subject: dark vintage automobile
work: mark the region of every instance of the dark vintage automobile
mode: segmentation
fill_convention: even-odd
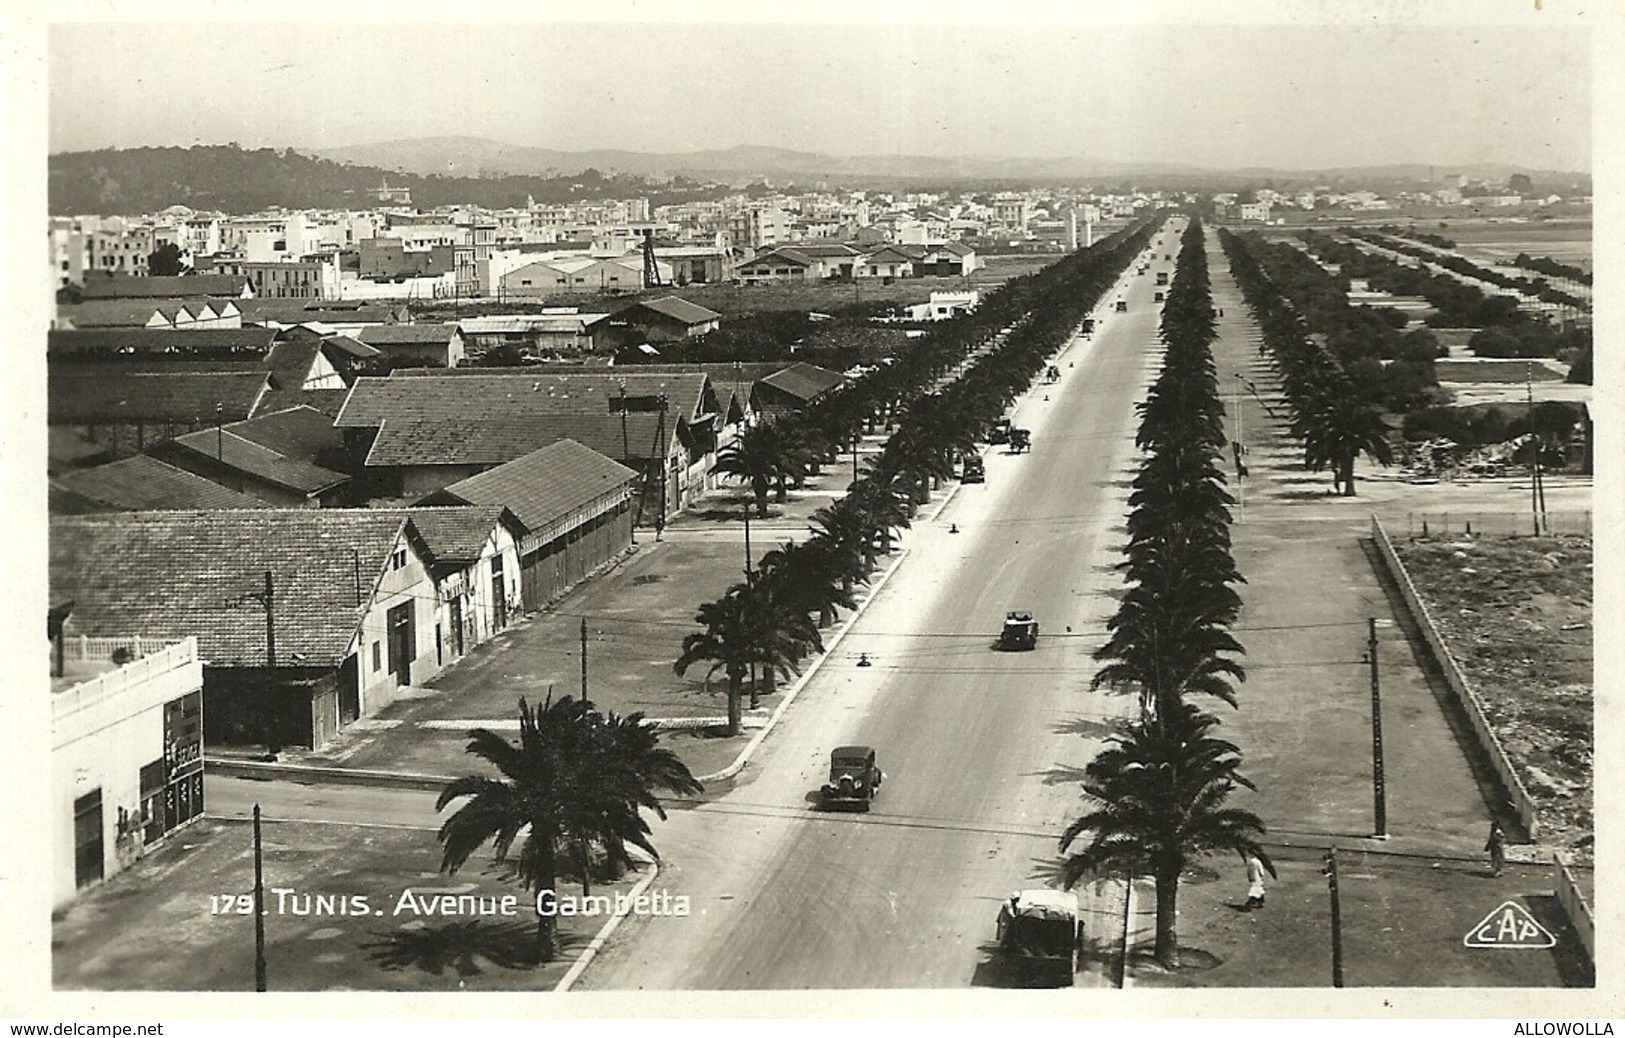
[[[1009,442],[1012,425],[1011,419],[1007,417],[1002,417],[994,422],[987,435],[987,439],[990,444],[1004,444]]]
[[[1127,304],[1125,300],[1117,300],[1115,304],[1115,311],[1121,313],[1126,313],[1128,309]]]
[[[962,461],[962,482],[967,484],[974,483],[986,483],[984,460],[977,454],[965,454]]]
[[[1029,450],[1031,446],[1031,434],[1029,430],[1022,428],[1010,428],[1009,433],[1009,445],[1012,452],[1019,453]]]
[[[1009,611],[1007,615],[999,638],[999,648],[1006,651],[1020,651],[1035,649],[1038,635],[1038,623],[1031,613],[1022,611]]]
[[[829,781],[821,789],[822,805],[827,808],[853,807],[862,810],[868,810],[884,779],[884,775],[877,765],[875,749],[862,745],[849,745],[836,748],[831,754]]]

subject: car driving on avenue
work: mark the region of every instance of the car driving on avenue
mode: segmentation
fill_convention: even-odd
[[[831,754],[829,781],[821,789],[822,804],[827,808],[850,807],[868,810],[884,779],[884,773],[878,768],[875,749],[862,745],[850,745],[835,748]]]

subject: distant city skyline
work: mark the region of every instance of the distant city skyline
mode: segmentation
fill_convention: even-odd
[[[684,152],[754,145],[830,154],[1092,159],[1228,170],[1255,167],[1295,170],[1403,164],[1448,166],[1494,163],[1582,173],[1591,170],[1591,31],[1571,18],[1552,26],[1450,24],[1194,25],[750,24],[160,23],[55,24],[48,46],[49,147],[53,153],[101,148],[228,143],[311,151],[418,137],[467,136],[548,149]]]

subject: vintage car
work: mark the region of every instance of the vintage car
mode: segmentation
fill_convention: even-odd
[[[961,479],[962,483],[986,483],[984,460],[977,454],[965,454],[962,460],[962,474]]]
[[[1009,431],[1009,444],[1012,452],[1018,453],[1031,449],[1031,433],[1028,429],[1012,427]]]
[[[996,940],[1010,976],[1021,987],[1056,987],[1074,985],[1084,935],[1076,894],[1048,889],[1033,889],[1014,892],[1002,905],[996,923]]]
[[[1004,444],[1009,442],[1012,423],[1009,417],[1002,417],[994,422],[987,435],[987,439],[990,444]]]
[[[1115,304],[1115,311],[1121,313],[1126,313],[1128,308],[1125,300],[1117,300]]]
[[[831,754],[829,781],[821,789],[822,805],[827,808],[850,807],[868,810],[872,799],[877,795],[885,775],[877,765],[875,749],[862,745],[850,745],[835,748]]]
[[[1007,615],[1000,635],[999,648],[1006,651],[1021,651],[1035,649],[1038,635],[1038,623],[1031,613],[1022,611],[1009,611]]]

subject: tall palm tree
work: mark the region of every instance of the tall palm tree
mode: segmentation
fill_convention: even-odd
[[[789,590],[775,581],[759,580],[742,590],[751,620],[749,635],[752,662],[760,666],[766,692],[771,695],[774,690],[776,677],[796,674],[799,663],[813,651],[822,651],[823,645],[819,629],[807,610],[789,594]],[[759,706],[759,688],[753,683],[750,690],[750,705],[753,710]]]
[[[764,555],[760,563],[761,580],[778,591],[780,597],[805,612],[816,614],[819,628],[828,627],[837,616],[837,608],[854,609],[856,603],[838,557],[838,551],[826,539],[815,537],[802,542],[790,541]]]
[[[449,782],[436,800],[437,811],[467,797],[438,831],[443,847],[442,870],[455,874],[480,847],[491,842],[497,861],[505,863],[516,839],[525,834],[513,871],[532,896],[557,887],[559,846],[566,841],[575,848],[586,889],[592,844],[601,845],[610,862],[628,862],[627,843],[658,857],[641,811],[648,808],[665,817],[655,789],[690,795],[703,790],[676,755],[658,745],[658,736],[637,713],[624,718],[599,713],[590,702],[567,696],[533,710],[523,698],[519,699],[520,732],[518,744],[486,729],[471,731],[468,752],[494,765],[501,777],[470,775]],[[538,913],[538,960],[547,962],[556,952],[555,917]]]
[[[1363,454],[1385,465],[1392,464],[1393,455],[1381,409],[1364,398],[1346,381],[1340,380],[1329,385],[1300,412],[1296,429],[1303,438],[1305,463],[1312,470],[1332,469],[1335,486],[1340,487],[1343,496],[1355,496],[1354,464],[1358,456]]]
[[[690,634],[683,639],[681,655],[672,665],[676,674],[682,677],[695,662],[712,662],[711,672],[721,668],[727,677],[727,731],[730,736],[739,734],[742,718],[741,699],[742,683],[754,659],[752,640],[753,619],[749,614],[751,603],[742,593],[743,585],[734,585],[720,597],[699,607],[695,620],[704,630]]]
[[[1184,705],[1150,723],[1140,722],[1109,738],[1105,749],[1086,767],[1082,789],[1095,806],[1068,826],[1059,841],[1063,853],[1085,837],[1086,844],[1064,860],[1062,875],[1066,887],[1102,876],[1152,877],[1156,886],[1156,958],[1168,968],[1178,968],[1177,905],[1180,879],[1188,865],[1218,850],[1258,857],[1273,876],[1275,868],[1258,840],[1265,832],[1263,823],[1249,811],[1225,805],[1237,787],[1255,788],[1238,770],[1241,759],[1238,747],[1211,734],[1220,722],[1189,704]]]
[[[759,517],[766,517],[768,493],[777,484],[783,501],[785,480],[803,472],[802,450],[777,424],[763,421],[748,428],[734,441],[719,452],[713,471],[748,483],[756,500]]]
[[[472,731],[467,751],[494,766],[503,778],[470,775],[453,781],[444,788],[436,802],[437,812],[463,796],[469,799],[443,823],[438,836],[444,846],[441,870],[454,874],[478,848],[490,841],[497,862],[506,862],[515,839],[526,834],[513,870],[526,891],[534,896],[557,887],[558,855],[568,791],[564,778],[565,764],[558,751],[559,733],[575,723],[576,704],[567,697],[535,711],[520,699],[520,739],[517,745],[486,729]],[[538,914],[538,961],[550,961],[557,949],[554,917]]]

